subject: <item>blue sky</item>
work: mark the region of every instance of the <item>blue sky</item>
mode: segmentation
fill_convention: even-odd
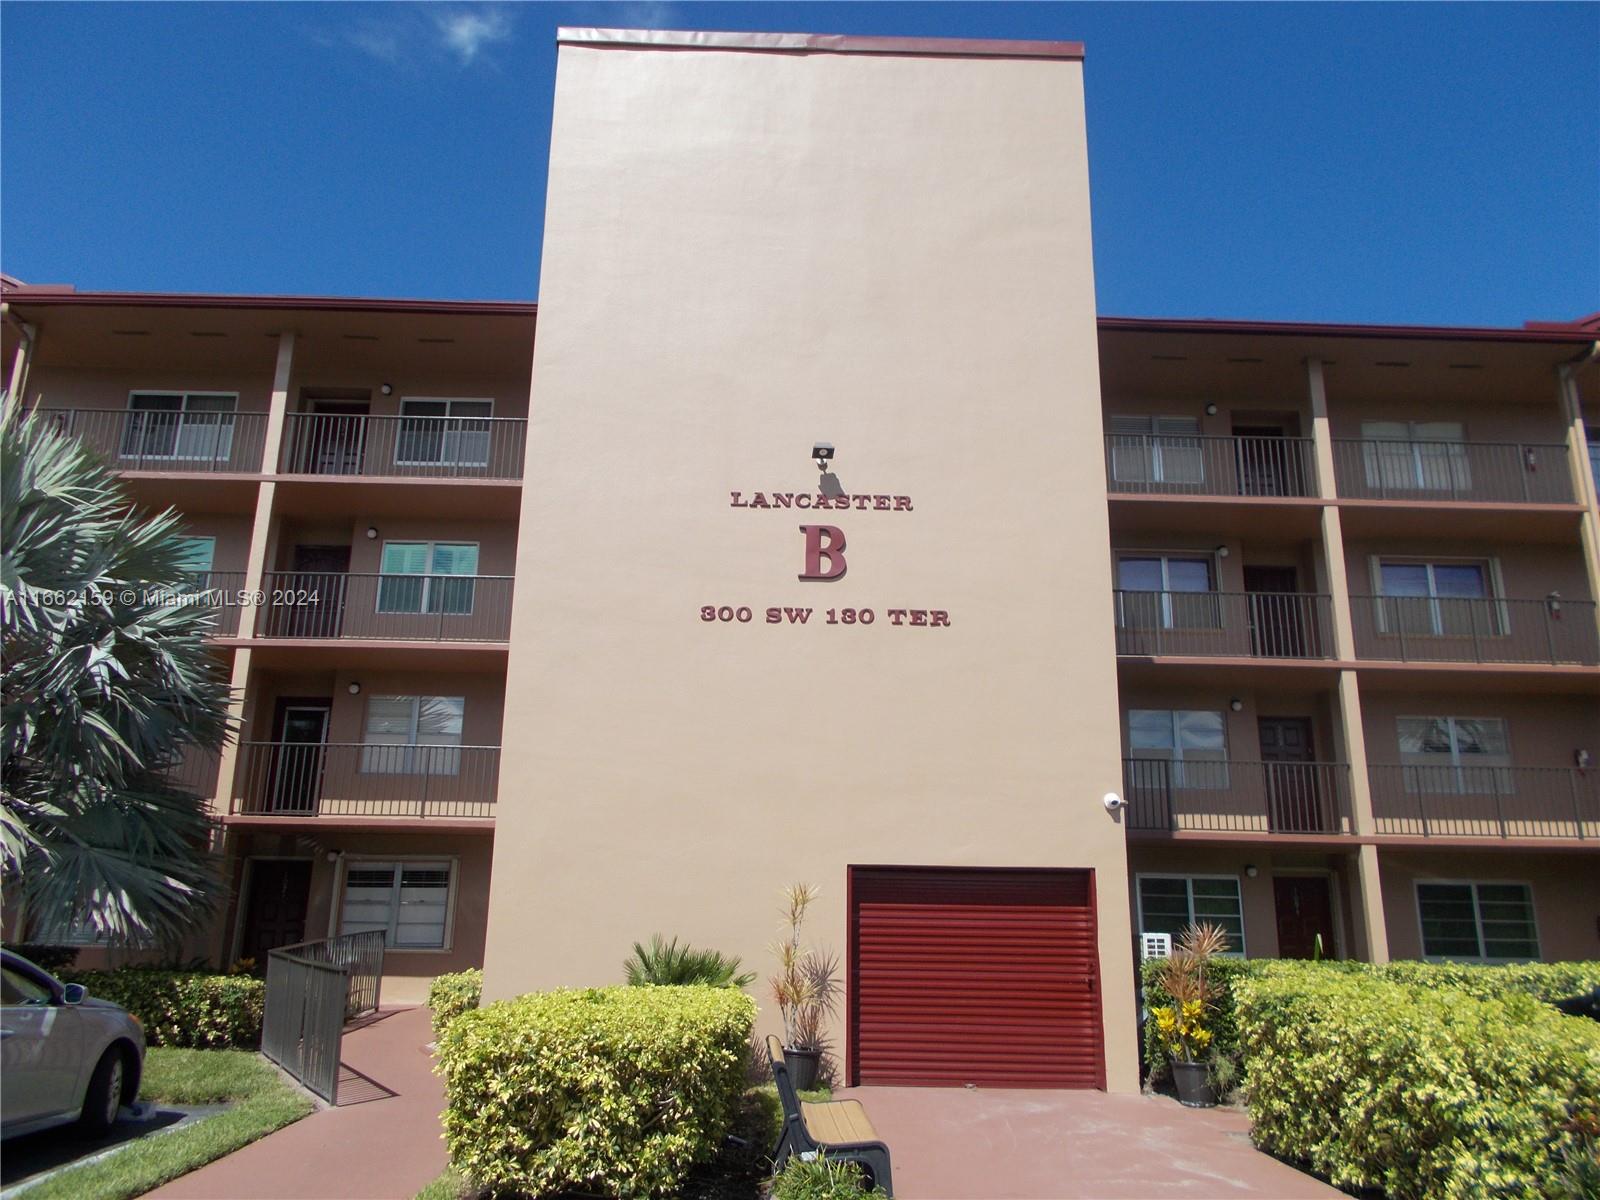
[[[0,265],[23,279],[105,289],[535,298],[557,26],[564,24],[1084,40],[1099,309],[1110,314],[1481,324],[1576,316],[1600,307],[1600,5],[732,4],[6,4],[0,5]]]

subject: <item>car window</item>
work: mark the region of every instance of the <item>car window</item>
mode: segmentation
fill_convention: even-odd
[[[48,1005],[51,1000],[51,991],[45,984],[10,968],[0,968],[0,1002],[7,1006],[28,1005]]]

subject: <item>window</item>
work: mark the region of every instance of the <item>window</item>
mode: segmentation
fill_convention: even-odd
[[[1505,628],[1498,605],[1483,603],[1492,598],[1490,563],[1482,562],[1444,562],[1376,560],[1375,577],[1379,594],[1378,628],[1382,632],[1440,636],[1499,635]]]
[[[380,613],[441,613],[461,615],[470,614],[473,608],[479,546],[471,543],[385,542],[382,553],[377,608]],[[461,575],[468,578],[441,578]]]
[[[237,398],[234,394],[208,393],[164,393],[147,392],[131,394],[121,454],[126,457],[190,460],[226,460],[230,456]]]
[[[1361,426],[1366,484],[1381,490],[1438,490],[1456,492],[1471,490],[1471,477],[1463,424],[1459,422],[1364,421]]]
[[[193,575],[205,575],[213,570],[215,538],[207,536],[190,536],[177,539],[184,545],[182,554],[184,570]]]
[[[361,769],[363,773],[398,774],[453,775],[458,774],[464,712],[464,697],[375,696],[368,700]]]
[[[400,401],[401,419],[396,450],[396,461],[401,465],[428,465],[487,466],[493,401],[482,399],[409,398]]]
[[[1169,933],[1176,939],[1188,925],[1205,922],[1220,926],[1229,935],[1229,956],[1244,956],[1245,947],[1240,886],[1237,876],[1179,876],[1141,875],[1138,879],[1140,933]]]
[[[26,1006],[40,1007],[49,1005],[54,997],[50,988],[30,974],[8,967],[0,968],[0,981],[4,981],[0,993],[0,1003],[7,1007]]]
[[[431,861],[373,862],[358,860],[346,862],[340,933],[347,934],[376,930],[384,932],[386,946],[395,949],[439,949],[447,947],[453,865],[449,860]]]
[[[1511,794],[1514,790],[1510,764],[1509,744],[1505,720],[1496,718],[1433,716],[1405,716],[1398,718],[1398,736],[1407,792],[1415,794]]]
[[[1195,485],[1205,480],[1199,418],[1186,417],[1113,416],[1109,420],[1112,472],[1114,481]]]
[[[1133,709],[1128,712],[1128,739],[1131,759],[1144,760],[1134,766],[1135,777],[1142,785],[1200,789],[1227,789],[1228,783],[1224,718],[1221,712],[1173,710],[1149,710]]]
[[[1596,487],[1600,489],[1600,425],[1586,425],[1586,439],[1588,454],[1592,477]]]
[[[1416,887],[1424,957],[1486,961],[1519,961],[1538,960],[1540,953],[1530,888],[1527,884],[1476,882],[1419,882]]]
[[[1213,564],[1209,557],[1157,555],[1126,555],[1118,559],[1119,622],[1123,627],[1219,628],[1222,623],[1214,586]]]

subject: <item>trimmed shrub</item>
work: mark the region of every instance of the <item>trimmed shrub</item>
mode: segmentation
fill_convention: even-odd
[[[1396,961],[1375,969],[1380,976],[1393,982],[1456,990],[1481,999],[1495,999],[1514,994],[1526,994],[1549,1004],[1600,987],[1600,961],[1493,965]]]
[[[796,1156],[789,1159],[783,1171],[775,1177],[770,1200],[855,1200],[860,1197],[886,1197],[887,1193],[876,1187],[867,1188],[864,1173],[858,1165],[852,1162],[821,1157],[806,1162]]]
[[[437,1041],[449,1024],[461,1013],[479,1007],[483,985],[483,973],[481,969],[470,969],[460,972],[438,975],[430,984],[427,1001],[431,1014],[432,1031]]]
[[[58,978],[85,986],[91,996],[117,1003],[141,1019],[148,1045],[206,1049],[259,1046],[265,995],[265,981],[247,976],[127,967],[111,971],[62,971]]]
[[[1561,1178],[1582,1148],[1574,1118],[1600,1110],[1600,1024],[1564,1016],[1530,995],[1508,993],[1498,999],[1477,999],[1462,992],[1388,980],[1368,973],[1332,973],[1313,965],[1277,964],[1273,970],[1245,974],[1234,981],[1238,1025],[1249,1068],[1247,1095],[1255,1141],[1269,1152],[1306,1163],[1340,1187],[1380,1188],[1391,1198],[1552,1197],[1565,1194]]]
[[[538,993],[466,1011],[450,1022],[438,1042],[439,1069],[446,1081],[445,1137],[454,1166],[481,1187],[540,1195],[571,1189],[624,1197],[676,1194],[692,1167],[713,1159],[742,1102],[746,1048],[755,1017],[755,1001],[733,988],[622,986]]]

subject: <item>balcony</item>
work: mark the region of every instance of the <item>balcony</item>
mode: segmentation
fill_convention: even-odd
[[[1123,760],[1127,829],[1138,832],[1312,835],[1342,835],[1351,833],[1351,776],[1348,764],[1313,762],[1266,762],[1147,759]]]
[[[504,642],[509,639],[513,578],[504,576],[360,574],[340,573],[270,572],[264,575],[254,626],[255,637],[270,639],[333,639],[414,642]]]
[[[1376,832],[1382,835],[1457,838],[1533,838],[1600,839],[1600,771],[1568,768],[1456,765],[1375,765],[1369,767]]]
[[[1336,485],[1341,499],[1437,502],[1568,504],[1575,502],[1566,446],[1553,444],[1353,439],[1334,439],[1333,446]]]
[[[280,742],[243,742],[239,748],[230,812],[234,816],[294,819],[319,818],[485,819],[494,817],[501,747],[495,746],[445,746]]]
[[[39,409],[36,417],[93,449],[115,470],[150,472],[257,473],[261,468],[268,414],[256,412],[165,411],[114,409]]]
[[[518,418],[340,415],[287,413],[279,468],[283,474],[344,477],[397,477],[443,479],[521,480],[523,473],[527,420]]]
[[[215,798],[220,765],[220,754],[216,751],[204,749],[191,745],[183,748],[181,758],[164,772],[166,780],[175,787],[205,799]]]
[[[1316,494],[1315,456],[1311,438],[1116,434],[1105,434],[1107,490],[1114,494],[1231,497],[1308,497]]]
[[[1164,592],[1118,590],[1114,592],[1117,654],[1123,656],[1153,656],[1314,660],[1332,658],[1330,597],[1324,594],[1276,593]]]
[[[1357,656],[1366,660],[1433,663],[1600,665],[1600,641],[1593,602],[1554,599],[1528,600],[1410,596],[1351,596],[1351,612]]]

